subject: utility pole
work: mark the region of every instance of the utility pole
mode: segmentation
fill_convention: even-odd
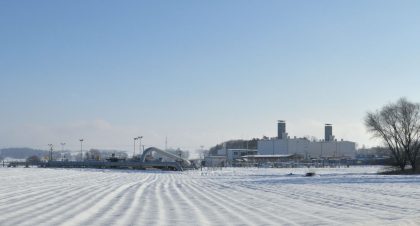
[[[139,137],[135,137],[134,140],[134,144],[133,155],[133,159],[135,156],[135,147],[136,141],[138,138]]]
[[[84,139],[80,139],[79,141],[81,142],[81,161],[83,161],[83,151],[82,146]]]
[[[63,159],[64,149],[64,145],[65,145],[67,144],[63,142],[61,143],[60,143],[62,147],[61,160],[62,162],[64,158]]]
[[[48,144],[48,145],[50,148],[50,161],[52,161],[52,157],[53,145],[52,144]]]
[[[139,155],[141,150],[142,146],[141,140],[143,137],[144,136],[140,136],[138,137],[139,141]]]
[[[168,148],[167,147],[167,135],[165,138],[165,150],[166,152]]]

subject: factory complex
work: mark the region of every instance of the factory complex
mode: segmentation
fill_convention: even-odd
[[[251,166],[267,164],[285,166],[307,163],[329,163],[334,164],[346,162],[346,164],[356,157],[356,143],[351,141],[337,140],[333,134],[333,129],[332,124],[325,124],[325,137],[321,140],[310,140],[307,138],[299,138],[295,137],[291,138],[286,131],[286,122],[280,119],[277,124],[277,137],[271,138],[259,139],[257,145],[257,149],[230,149],[225,146],[214,154],[206,157],[205,162],[206,166]]]

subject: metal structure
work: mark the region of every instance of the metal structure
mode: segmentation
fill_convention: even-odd
[[[52,155],[53,149],[53,144],[48,144],[48,145],[50,148],[50,156],[49,161],[52,161],[53,159]]]
[[[162,150],[154,147],[150,147],[144,151],[140,159],[140,162],[145,163],[146,161],[146,157],[147,155],[153,153],[151,152],[155,152],[164,156],[175,159],[176,161],[181,163],[182,166],[187,167],[191,166],[191,162],[181,157],[168,152]]]
[[[83,162],[83,145],[82,147],[84,139],[79,139],[79,140],[81,144],[80,148],[81,152],[81,159]]]
[[[186,159],[182,158],[178,156],[154,147],[152,147],[145,150],[141,157],[139,161],[114,158],[117,161],[93,161],[89,160],[75,161],[58,161],[38,162],[34,163],[24,162],[9,162],[8,167],[26,166],[27,167],[30,165],[34,166],[52,168],[107,168],[130,169],[151,169],[149,168],[167,170],[182,171],[186,169],[190,169],[194,168],[190,161]],[[161,155],[165,156],[174,160],[173,162],[164,162],[157,160],[151,161],[147,161],[146,158],[147,155],[152,154],[153,151]]]

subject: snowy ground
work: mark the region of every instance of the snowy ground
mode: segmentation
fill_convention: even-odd
[[[309,178],[302,176],[308,169],[246,169],[234,168],[219,170],[211,170],[180,172],[163,172],[108,170],[84,170],[76,169],[0,168],[0,225],[385,225],[420,225],[420,176],[385,176],[373,174],[379,169],[372,166],[346,169],[315,169],[317,176]]]

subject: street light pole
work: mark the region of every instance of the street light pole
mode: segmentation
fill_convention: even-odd
[[[63,159],[64,149],[64,145],[65,145],[67,144],[63,142],[61,143],[60,143],[62,147],[61,160],[62,162],[64,158]]]
[[[140,153],[142,147],[141,142],[141,138],[142,140],[143,136],[140,136],[138,137],[139,141],[139,155]]]
[[[48,145],[50,148],[50,161],[52,161],[52,157],[53,145],[52,144],[48,144]]]
[[[81,139],[79,140],[81,143],[81,161],[83,161],[83,153],[82,144],[84,140],[85,139]]]
[[[133,159],[135,156],[135,149],[136,141],[138,138],[139,137],[135,137],[134,140],[134,144],[133,155]]]

